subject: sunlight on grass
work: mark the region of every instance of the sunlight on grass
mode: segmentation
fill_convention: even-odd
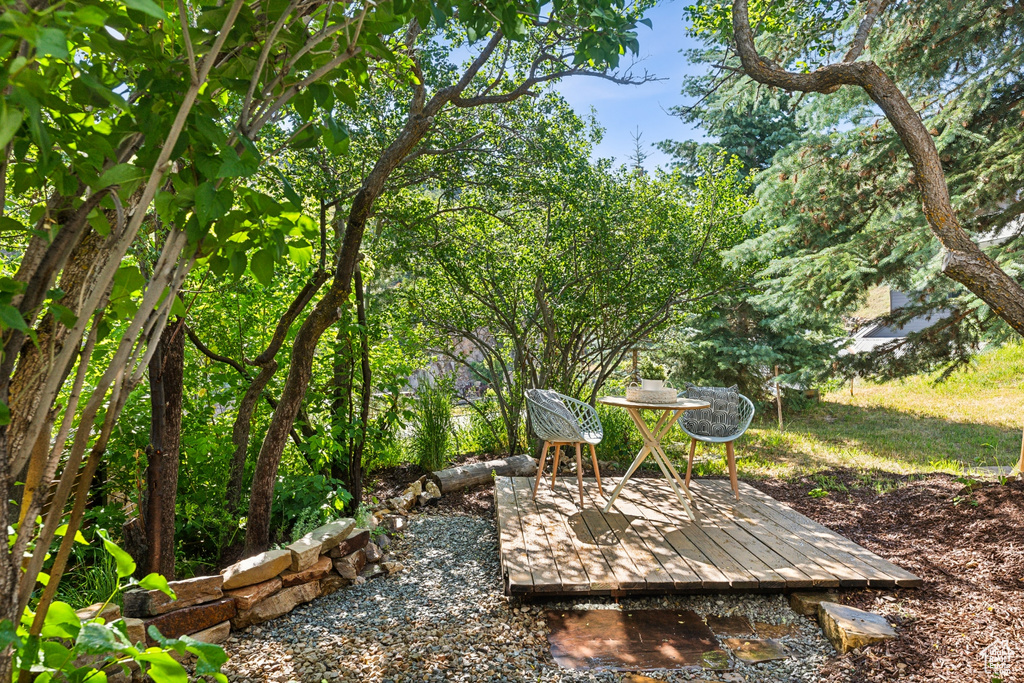
[[[806,479],[815,484],[814,496],[844,491],[847,487],[827,473],[831,470],[853,470],[859,484],[883,492],[897,485],[898,479],[938,472],[961,476],[966,467],[1013,464],[1019,455],[1024,404],[1024,346],[1014,345],[981,355],[975,368],[936,386],[934,376],[881,384],[856,384],[853,398],[848,391],[830,394],[820,403],[803,412],[785,415],[785,431],[779,432],[772,415],[759,415],[746,435],[737,442],[737,464],[740,478]],[[698,445],[695,476],[727,476],[723,446]],[[677,466],[685,467],[689,443],[672,433],[667,449]]]

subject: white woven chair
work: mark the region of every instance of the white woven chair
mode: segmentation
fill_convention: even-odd
[[[603,428],[597,413],[593,406],[573,398],[548,390],[533,389],[525,391],[527,406],[533,431],[536,437],[543,440],[543,449],[538,468],[534,491],[535,498],[542,477],[549,447],[554,446],[552,481],[552,489],[556,481],[561,446],[575,445],[577,474],[581,508],[584,504],[581,447],[584,442],[589,446],[596,479],[600,493],[604,496],[596,454],[595,445],[603,439]]]
[[[701,433],[688,429],[684,422],[685,415],[678,418],[678,423],[681,428],[691,439],[689,455],[684,485],[689,486],[697,442],[714,443],[724,443],[726,448],[726,459],[732,488],[736,499],[739,500],[738,478],[735,458],[734,441],[744,434],[751,422],[755,411],[752,402],[742,394],[738,394],[739,401],[737,406],[738,422],[734,428],[725,433],[714,435]]]

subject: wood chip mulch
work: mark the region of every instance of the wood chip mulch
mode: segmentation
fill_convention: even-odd
[[[986,665],[986,652],[1011,660],[1003,666],[1003,682],[1024,681],[1024,482],[1019,480],[1005,485],[993,482],[972,486],[945,474],[891,482],[898,487],[880,495],[851,473],[830,472],[850,488],[847,492],[833,491],[825,498],[811,498],[807,492],[819,486],[814,482],[791,483],[773,480],[752,483],[758,488],[804,514],[925,579],[924,588],[844,592],[841,597],[844,603],[885,615],[897,630],[897,639],[831,660],[822,673],[822,681],[937,681],[990,683],[999,679],[998,671]]]

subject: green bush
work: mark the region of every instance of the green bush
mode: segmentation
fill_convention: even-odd
[[[496,403],[495,399],[489,397],[479,400],[468,412],[468,424],[465,429],[461,430],[459,435],[460,445],[466,452],[477,454],[493,454],[507,452],[507,432]]]
[[[411,441],[411,450],[414,461],[426,470],[433,471],[441,470],[449,463],[453,453],[453,433],[452,404],[453,392],[449,381],[437,380],[433,386],[421,386],[417,393],[416,408],[416,420]]]
[[[274,490],[273,511],[272,521],[275,527],[281,530],[281,536],[293,537],[298,530],[305,529],[299,536],[338,517],[352,499],[351,494],[342,487],[343,482],[319,475],[286,475],[279,478]]]
[[[628,465],[635,457],[641,445],[639,434],[626,411],[620,408],[606,406],[598,403],[597,409],[604,431],[603,439],[596,447],[599,459],[612,461],[622,465]]]

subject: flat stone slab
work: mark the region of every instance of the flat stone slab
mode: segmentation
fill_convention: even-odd
[[[121,617],[121,608],[115,603],[96,603],[75,611],[80,621],[84,622],[99,617],[103,618],[105,625],[113,622]]]
[[[240,612],[231,620],[231,624],[234,629],[238,630],[279,617],[289,612],[297,606],[310,601],[318,597],[320,590],[319,581],[314,581],[285,589],[256,604],[252,608]]]
[[[701,667],[715,669],[728,668],[729,658],[710,629],[698,615],[691,611],[663,610],[590,610],[586,611],[558,610],[544,613],[550,629],[548,637],[553,658],[561,667],[575,669],[607,669],[623,671]]]
[[[354,580],[359,573],[366,565],[366,555],[364,549],[360,549],[343,557],[332,560],[334,569],[339,575],[347,579]]]
[[[320,544],[321,548],[319,552],[323,553],[335,547],[348,537],[355,526],[355,521],[350,518],[343,518],[319,527],[303,537]]]
[[[216,601],[172,611],[143,621],[148,639],[149,626],[155,626],[164,637],[176,638],[182,635],[190,635],[209,628],[234,617],[236,613],[236,605],[233,598],[224,598]]]
[[[195,577],[191,579],[169,582],[169,586],[176,596],[174,600],[159,590],[135,590],[124,592],[124,614],[133,617],[146,617],[159,615],[175,610],[220,599],[223,597],[222,586],[225,578],[219,575]]]
[[[282,583],[282,586],[286,588],[316,580],[322,579],[332,572],[332,559],[326,556],[321,556],[313,565],[301,571],[285,571],[279,577]]]
[[[737,659],[749,663],[757,663],[788,658],[790,653],[787,647],[779,641],[774,639],[740,638],[729,638],[722,641]]]
[[[800,630],[798,624],[770,624],[762,622],[754,622],[754,628],[758,637],[770,639],[777,639],[796,636],[800,634]]]
[[[202,631],[195,633],[191,637],[204,643],[217,644],[223,643],[230,636],[231,626],[230,621],[225,621]]]
[[[228,567],[221,571],[223,578],[223,590],[237,588],[266,581],[278,575],[291,566],[292,558],[292,551],[285,549],[267,551],[245,559]]]
[[[366,529],[354,528],[349,532],[347,537],[329,551],[328,554],[331,558],[340,558],[367,546],[370,538],[370,531]]]
[[[322,550],[322,546],[321,542],[307,536],[296,541],[286,547],[292,554],[290,567],[288,568],[293,572],[299,572],[308,568],[315,564],[320,555]]]
[[[823,630],[837,651],[841,654],[895,637],[896,633],[886,619],[880,615],[837,603],[823,602],[819,604],[818,615]]]
[[[717,636],[734,637],[741,637],[754,636],[756,632],[747,617],[742,615],[722,616],[710,615],[706,617],[706,622],[708,626]]]
[[[226,595],[235,599],[238,611],[249,609],[258,602],[267,598],[277,592],[283,587],[283,583],[280,577],[275,577],[266,581],[236,589],[226,591]]]
[[[346,579],[333,572],[319,581],[319,597],[323,597],[339,590],[353,584],[353,580]]]
[[[838,598],[836,593],[829,591],[797,591],[790,594],[789,599],[790,607],[799,614],[805,616],[814,616],[817,614],[818,606],[821,602],[837,602]]]

